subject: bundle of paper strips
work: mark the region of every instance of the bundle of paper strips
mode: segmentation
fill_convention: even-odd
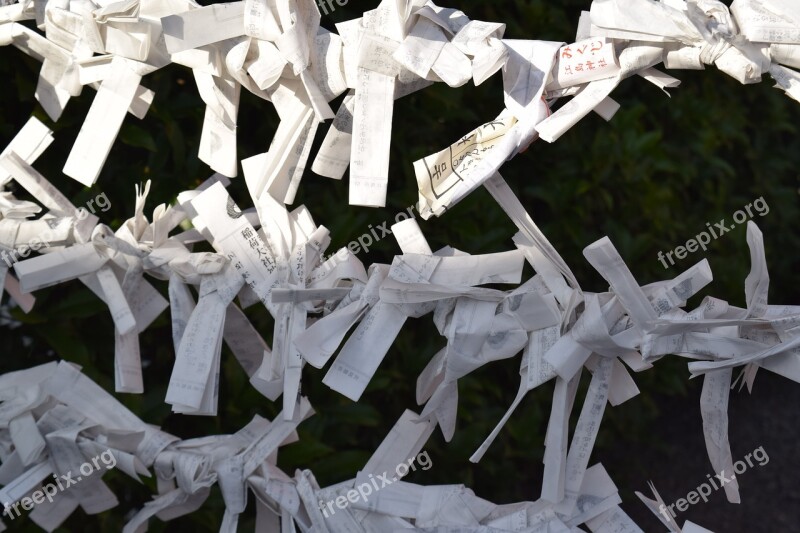
[[[691,359],[690,372],[705,376],[700,404],[708,453],[714,472],[734,471],[726,425],[733,368],[741,367],[741,382],[751,387],[760,367],[800,382],[800,307],[767,305],[769,279],[761,233],[751,220],[746,228],[752,268],[745,281],[746,309],[709,296],[694,310],[681,308],[713,278],[705,259],[675,278],[641,287],[608,237],[587,246],[583,255],[611,286],[607,293],[586,292],[497,170],[539,137],[551,143],[593,110],[609,121],[620,106],[608,96],[623,79],[637,75],[665,90],[680,82],[655,68],[700,69],[712,64],[746,85],[768,73],[789,96],[800,101],[800,42],[800,4],[786,0],[735,0],[730,9],[717,0],[596,0],[581,18],[574,43],[503,39],[505,24],[469,20],[463,12],[420,0],[383,0],[378,8],[337,26],[338,34],[321,28],[318,7],[312,0],[250,0],[202,7],[189,0],[25,2],[0,6],[0,39],[43,62],[35,97],[54,122],[87,84],[98,91],[62,172],[89,187],[97,180],[126,114],[144,117],[155,94],[140,83],[146,75],[173,62],[191,69],[206,108],[198,157],[217,172],[197,189],[183,192],[175,205],[159,205],[148,220],[144,209],[151,182],[136,191],[134,215],[115,231],[76,206],[31,166],[53,140],[52,131],[32,117],[0,155],[0,187],[13,180],[46,208],[0,191],[0,245],[7,251],[36,250],[42,255],[0,266],[0,284],[26,312],[33,307],[36,289],[78,279],[107,304],[115,324],[115,392],[143,392],[138,336],[169,307],[176,358],[165,401],[179,414],[216,415],[222,342],[229,346],[257,390],[272,401],[282,396],[283,414],[271,422],[258,416],[238,433],[183,441],[143,422],[66,361],[0,376],[0,477],[2,501],[9,506],[35,491],[48,478],[75,472],[82,460],[109,449],[119,469],[136,479],[154,469],[160,493],[128,522],[126,531],[144,531],[150,516],[168,520],[199,508],[217,481],[227,506],[221,530],[233,531],[251,488],[256,497],[259,531],[322,531],[506,531],[641,531],[621,510],[616,488],[601,465],[587,467],[607,401],[615,406],[639,394],[631,375],[670,353]],[[508,252],[475,256],[450,247],[432,251],[414,218],[391,226],[402,253],[389,264],[365,265],[346,247],[322,259],[332,239],[303,205],[291,210],[319,123],[334,119],[310,168],[318,174],[340,180],[349,166],[351,205],[385,206],[394,100],[441,81],[452,87],[482,82],[502,69],[505,109],[443,150],[414,163],[422,218],[438,217],[479,186],[485,187],[519,229]],[[366,499],[349,495],[419,453],[437,424],[448,442],[455,432],[458,379],[489,362],[521,354],[517,399],[470,460],[479,461],[527,392],[551,380],[555,381],[544,459],[541,499],[510,505],[492,505],[461,485],[424,487],[395,480]],[[313,412],[300,393],[303,364],[323,368],[338,351],[322,382],[357,402],[406,321],[429,313],[445,342],[416,381],[420,415],[407,411],[356,478],[322,489],[308,470],[289,476],[276,467],[278,446],[296,439],[295,428]],[[241,209],[225,188],[237,172],[237,114],[241,87],[274,104],[281,121],[268,152],[240,161],[254,209]],[[30,518],[52,531],[78,506],[92,514],[116,506],[116,498],[97,476],[37,506]],[[243,311],[260,303],[276,323],[271,350]],[[591,373],[591,382],[570,444],[568,425],[583,368]],[[682,531],[657,502],[640,495],[670,531]],[[323,503],[344,497],[352,504],[333,513]],[[739,502],[736,480],[724,485],[728,501]],[[193,252],[194,243],[208,241],[216,252]],[[532,265],[537,275],[522,282],[524,261]],[[168,281],[168,301],[150,281]],[[347,91],[336,114],[328,103]],[[708,531],[687,521],[683,532]],[[480,286],[509,284],[508,292]],[[33,19],[40,32],[19,22]],[[555,101],[572,98],[553,112]]]

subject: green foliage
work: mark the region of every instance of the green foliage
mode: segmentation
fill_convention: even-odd
[[[708,292],[740,306],[744,303],[743,281],[750,267],[744,228],[739,227],[666,271],[657,259],[657,252],[671,250],[760,196],[771,206],[768,216],[755,218],[764,235],[772,282],[771,303],[798,303],[800,292],[792,281],[794,253],[798,248],[798,174],[800,155],[797,145],[799,106],[766,83],[744,87],[711,67],[705,72],[674,72],[684,83],[668,97],[639,77],[627,80],[612,96],[623,105],[610,124],[591,114],[553,145],[539,141],[501,170],[531,215],[571,267],[586,291],[606,291],[604,283],[582,257],[583,247],[608,234],[641,284],[675,276],[706,255],[716,278]],[[55,142],[34,166],[79,205],[103,191],[113,204],[100,220],[115,229],[133,213],[134,185],[152,178],[153,185],[146,212],[206,179],[212,172],[196,158],[204,109],[189,71],[174,64],[145,78],[143,84],[157,93],[146,119],[128,116],[96,186],[86,190],[60,172],[95,93],[90,87],[70,102],[62,118],[54,125],[33,99],[39,64],[11,47],[0,49],[0,75],[7,86],[0,108],[0,147],[5,145],[33,113],[55,131]],[[458,426],[452,443],[445,443],[438,431],[427,445],[434,467],[409,478],[422,483],[464,483],[497,503],[538,499],[544,434],[549,413],[552,383],[530,393],[478,466],[467,461],[513,400],[518,386],[519,358],[484,367],[460,381]],[[322,485],[349,479],[362,466],[404,409],[415,407],[415,378],[444,343],[428,317],[409,320],[359,404],[334,393],[321,383],[324,371],[306,368],[302,386],[318,413],[299,428],[300,441],[281,449],[279,465],[291,475],[295,468],[311,468]],[[332,230],[332,251],[412,205],[418,197],[411,162],[448,146],[454,139],[497,115],[503,107],[501,78],[496,76],[481,85],[452,89],[440,84],[397,101],[394,112],[389,199],[386,209],[347,207],[347,180],[334,181],[306,172],[296,204],[306,203],[317,222]],[[36,306],[29,315],[4,306],[1,313],[14,323],[0,330],[1,373],[64,358],[83,366],[83,371],[107,390],[113,390],[114,327],[106,307],[78,281],[38,291]],[[218,418],[174,416],[163,402],[174,359],[169,317],[166,312],[140,337],[146,393],[116,395],[143,419],[183,438],[235,432],[257,414],[271,418],[281,409],[255,391],[229,352],[224,348]],[[474,254],[511,249],[515,226],[482,188],[439,219],[419,222],[433,248],[449,245]],[[634,376],[643,394],[619,408],[609,408],[597,445],[600,452],[619,441],[646,447],[662,446],[649,438],[648,428],[661,407],[656,398],[684,395],[691,390],[685,363],[669,361],[657,369]],[[473,19],[506,21],[506,37],[572,41],[580,9],[588,9],[589,1],[473,1],[456,3]],[[122,504],[112,511],[93,518],[76,511],[63,530],[114,531],[156,491],[153,479],[140,486],[116,471],[107,478]],[[243,91],[239,119],[239,155],[241,159],[267,150],[279,120],[272,105]],[[223,501],[217,489],[200,511],[167,524],[151,521],[151,530],[217,530],[222,517]],[[328,28],[378,4],[354,0],[322,20]],[[360,258],[366,262],[389,262],[398,249],[393,239],[385,239]],[[273,324],[265,310],[249,309],[247,314],[269,342]],[[242,208],[251,204],[241,177],[230,188]],[[28,518],[9,523],[12,530],[36,529]],[[254,529],[253,505],[241,521],[244,531]],[[328,126],[318,132],[317,147]]]

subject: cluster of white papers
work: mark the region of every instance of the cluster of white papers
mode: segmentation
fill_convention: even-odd
[[[557,514],[552,504],[542,500],[500,506],[480,498],[463,485],[424,486],[401,481],[409,469],[400,470],[397,465],[406,464],[420,452],[436,425],[407,410],[357,476],[328,487],[320,487],[310,470],[297,470],[292,477],[276,466],[279,447],[297,441],[296,426],[314,413],[306,397],[299,398],[292,419],[279,417],[271,421],[258,416],[234,434],[182,440],[142,421],[73,365],[63,360],[0,376],[0,395],[6,399],[0,410],[0,483],[0,498],[4,505],[17,502],[52,480],[67,479],[85,461],[103,451],[113,454],[116,468],[137,481],[155,474],[159,493],[128,519],[124,533],[144,532],[151,517],[167,521],[199,509],[215,484],[220,488],[226,508],[220,531],[235,532],[239,516],[246,508],[250,492],[255,498],[257,531],[350,532],[380,533],[411,529],[419,531],[496,531],[565,532],[582,531],[574,526],[585,523],[593,531],[640,531],[618,507],[621,501],[613,483],[599,463],[588,469],[578,490],[578,507],[565,515]],[[35,504],[28,517],[45,530],[53,531],[79,507],[89,515],[106,511],[120,503],[99,475],[77,479],[52,499]],[[347,501],[331,513],[325,503]]]
[[[217,415],[222,342],[228,345],[257,390],[272,401],[282,398],[283,413],[272,423],[258,417],[238,434],[183,442],[145,424],[65,362],[0,377],[3,496],[11,501],[33,491],[44,478],[102,447],[116,449],[121,467],[134,478],[152,465],[159,479],[159,496],[134,517],[127,529],[138,532],[153,514],[165,520],[199,508],[213,483],[219,481],[227,508],[222,529],[233,531],[250,487],[256,495],[260,525],[270,531],[371,532],[413,527],[426,531],[580,531],[579,524],[599,532],[640,531],[620,509],[617,490],[601,466],[588,464],[606,404],[617,405],[639,394],[632,376],[670,353],[689,358],[692,375],[704,375],[701,409],[709,458],[715,471],[732,471],[726,405],[735,367],[742,370],[736,379],[750,388],[760,367],[800,382],[800,307],[767,305],[768,276],[761,234],[753,222],[747,223],[752,269],[745,282],[747,309],[708,296],[696,309],[684,310],[687,301],[713,279],[705,259],[676,278],[641,286],[607,237],[587,246],[583,255],[610,285],[608,293],[586,293],[497,170],[539,137],[551,143],[592,110],[610,120],[619,106],[608,96],[623,78],[638,75],[664,89],[680,82],[653,67],[699,69],[710,63],[746,84],[770,74],[790,97],[800,99],[800,10],[789,0],[735,0],[730,9],[716,0],[596,0],[581,18],[575,43],[503,39],[504,24],[469,20],[463,12],[419,0],[388,0],[330,32],[320,26],[319,10],[313,0],[251,0],[201,7],[189,0],[100,2],[24,2],[0,6],[0,44],[11,44],[43,62],[35,96],[53,121],[86,84],[98,91],[63,170],[65,174],[88,186],[98,179],[123,119],[144,116],[156,95],[141,84],[146,75],[173,62],[191,68],[206,109],[198,156],[217,173],[196,189],[180,193],[177,204],[156,206],[149,219],[144,208],[151,184],[137,187],[133,216],[115,230],[79,210],[32,166],[54,137],[44,124],[32,117],[0,154],[0,187],[12,179],[43,205],[20,200],[0,189],[0,250],[15,252],[47,239],[37,252],[0,263],[0,284],[25,311],[32,309],[34,290],[78,279],[107,304],[115,325],[115,391],[143,392],[139,337],[161,312],[170,309],[176,358],[165,400],[177,414]],[[438,81],[453,87],[481,82],[502,70],[505,107],[443,150],[414,163],[422,217],[439,216],[479,186],[485,187],[518,228],[506,252],[476,256],[449,246],[433,252],[413,218],[391,227],[401,253],[389,264],[365,265],[346,248],[325,257],[332,238],[303,205],[290,210],[308,162],[319,123],[334,119],[310,167],[318,174],[340,180],[349,166],[351,205],[386,205],[393,101]],[[521,354],[519,392],[506,414],[470,459],[479,462],[527,392],[553,379],[555,386],[545,445],[542,496],[536,501],[496,507],[462,486],[425,487],[399,482],[328,517],[317,505],[350,491],[360,476],[382,473],[419,452],[437,424],[448,441],[456,430],[458,379],[487,363]],[[407,319],[431,315],[443,341],[416,382],[421,414],[405,413],[365,469],[349,482],[321,489],[308,470],[289,477],[275,467],[277,447],[294,439],[294,429],[312,410],[300,393],[303,366],[328,367],[323,383],[358,402]],[[267,151],[241,162],[253,209],[241,208],[225,189],[237,172],[236,123],[242,87],[273,104],[282,121]],[[78,506],[96,513],[117,502],[99,480],[65,495],[63,504],[35,510],[31,517],[50,530]],[[270,348],[244,312],[254,305],[264,305],[274,319],[273,344]],[[573,436],[567,429],[584,369],[592,376]],[[730,502],[740,501],[736,482],[724,486]],[[209,242],[216,252],[193,252],[194,243]],[[522,281],[526,260],[537,274]],[[168,284],[168,300],[153,284]],[[564,96],[572,99],[555,111],[554,103]],[[336,113],[328,104],[344,93]],[[31,19],[43,34],[19,23]]]

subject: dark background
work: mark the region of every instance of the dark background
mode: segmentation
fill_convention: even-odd
[[[669,97],[639,77],[627,80],[612,95],[623,107],[609,124],[592,113],[553,145],[540,141],[502,168],[502,173],[540,227],[570,265],[585,291],[605,291],[607,285],[582,257],[583,247],[609,235],[641,285],[672,277],[707,256],[716,280],[689,304],[690,308],[708,293],[742,307],[749,257],[742,225],[665,271],[656,252],[671,250],[723,218],[762,196],[770,208],[769,215],[754,218],[764,235],[771,280],[770,304],[800,303],[796,271],[800,153],[797,140],[800,105],[772,87],[772,80],[745,87],[710,66],[707,71],[671,71],[684,82]],[[0,79],[4,80],[0,112],[0,146],[5,146],[33,113],[55,131],[55,142],[34,165],[79,206],[104,191],[113,205],[100,219],[114,229],[133,214],[134,184],[154,180],[145,213],[206,179],[212,172],[196,158],[204,109],[189,70],[174,64],[145,78],[143,84],[157,93],[146,119],[127,117],[97,184],[89,190],[60,173],[95,93],[91,88],[70,102],[58,124],[48,120],[33,96],[40,64],[10,46],[0,50]],[[712,470],[705,451],[699,407],[700,380],[690,380],[685,360],[670,357],[634,378],[643,393],[621,406],[607,409],[590,465],[601,461],[620,489],[626,511],[648,532],[663,528],[633,494],[652,480],[668,504],[694,490]],[[500,503],[538,499],[541,486],[543,444],[553,386],[550,382],[529,394],[478,466],[467,461],[512,402],[519,384],[519,357],[483,367],[460,381],[458,425],[453,441],[445,444],[438,429],[426,446],[434,468],[410,474],[409,480],[425,484],[464,483],[482,497]],[[324,370],[305,367],[302,387],[318,414],[300,426],[300,442],[281,449],[279,464],[291,476],[296,468],[311,468],[322,486],[350,478],[361,467],[406,407],[419,411],[414,399],[415,378],[444,342],[428,317],[409,320],[359,403],[354,403],[321,385]],[[482,85],[450,89],[442,83],[395,102],[389,196],[385,210],[347,206],[348,184],[306,173],[297,198],[332,234],[331,252],[417,201],[412,162],[443,148],[478,125],[495,117],[504,105],[499,74]],[[794,481],[800,465],[796,452],[800,390],[789,380],[760,371],[752,394],[733,391],[729,413],[734,462],[762,445],[771,459],[766,466],[750,469],[740,477],[741,505],[727,504],[721,491],[678,516],[717,531],[798,531],[800,493]],[[18,370],[61,358],[83,365],[84,372],[108,390],[113,390],[113,324],[105,305],[78,281],[36,292],[37,304],[28,316],[4,304],[1,316],[14,319],[0,330],[0,372]],[[218,417],[173,416],[163,400],[174,360],[168,312],[164,314],[140,337],[146,393],[116,395],[144,420],[183,438],[236,432],[256,414],[272,418],[281,408],[258,394],[228,350],[224,347]],[[488,194],[481,188],[441,218],[419,222],[433,249],[448,244],[473,254],[510,250],[516,229]],[[589,1],[472,1],[441,3],[463,9],[471,19],[506,22],[506,38],[573,41],[580,9],[588,9]],[[91,518],[76,510],[62,530],[114,531],[156,491],[152,479],[141,485],[114,470],[105,477],[122,503],[113,510]],[[278,121],[273,105],[243,91],[239,115],[239,159],[267,151]],[[218,531],[224,507],[217,488],[199,511],[167,524],[152,519],[151,530]],[[378,3],[353,0],[322,19],[326,28],[375,7]],[[389,262],[399,250],[393,238],[375,244],[363,262]],[[252,308],[246,313],[269,343],[273,324],[265,309]],[[229,189],[242,208],[251,205],[243,180],[238,177]],[[28,517],[6,522],[12,530],[37,530]],[[253,504],[240,521],[243,532],[254,529]],[[328,128],[320,127],[317,145]],[[167,283],[153,281],[165,293]]]

